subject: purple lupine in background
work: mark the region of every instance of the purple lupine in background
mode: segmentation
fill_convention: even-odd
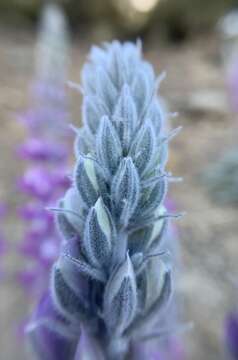
[[[5,218],[8,212],[8,208],[6,204],[2,202],[1,204],[0,202],[0,222],[1,226],[0,233],[0,259],[6,252],[8,247],[7,244],[6,236],[3,229],[2,222]],[[4,270],[1,264],[0,266],[0,280],[4,275]]]
[[[61,339],[59,346],[78,349],[74,352],[68,352],[64,359],[111,360],[138,359],[141,352],[150,347],[151,360],[162,355],[165,347],[153,346],[149,340],[162,336],[168,331],[174,306],[172,301],[174,272],[167,250],[170,246],[165,235],[169,219],[177,215],[169,213],[164,204],[168,183],[171,177],[165,170],[169,140],[175,134],[163,134],[162,127],[163,118],[157,94],[158,86],[152,66],[142,58],[140,42],[136,45],[129,43],[121,44],[115,40],[111,45],[107,43],[101,48],[93,47],[89,57],[89,63],[85,65],[82,75],[83,85],[83,127],[78,130],[75,145],[76,163],[73,175],[73,184],[59,204],[57,221],[62,237],[62,244],[59,257],[52,268],[49,294],[51,303],[49,312],[44,310],[44,301],[39,303],[38,307],[28,328],[32,346],[39,359],[52,360],[60,359],[55,338]]]
[[[67,101],[65,93],[65,88],[68,48],[68,35],[64,16],[60,8],[55,5],[47,5],[43,10],[36,53],[36,73],[31,90],[31,107],[23,114],[19,118],[26,128],[27,136],[25,141],[17,150],[17,155],[26,162],[26,168],[24,173],[17,183],[18,189],[27,199],[18,210],[18,215],[25,224],[23,238],[19,248],[27,263],[23,271],[19,271],[17,276],[20,281],[32,295],[40,295],[48,286],[49,271],[53,263],[58,256],[60,243],[59,236],[55,228],[55,223],[52,213],[46,210],[46,206],[53,206],[61,195],[69,187],[69,180],[67,176],[67,166],[69,141],[70,137],[67,130],[68,115],[67,110]]]
[[[231,359],[236,360],[238,360],[238,313],[236,312],[232,312],[227,315],[227,317],[225,321],[225,343],[228,350],[231,356]]]

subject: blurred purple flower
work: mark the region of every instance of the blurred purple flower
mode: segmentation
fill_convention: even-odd
[[[58,256],[60,243],[59,235],[56,230],[53,214],[45,208],[55,207],[60,197],[70,185],[70,181],[67,175],[67,163],[69,155],[69,148],[71,137],[69,137],[70,131],[67,132],[69,116],[67,109],[67,97],[65,91],[65,86],[68,44],[67,39],[67,32],[64,15],[56,5],[45,6],[43,13],[36,56],[36,73],[34,81],[30,87],[31,95],[31,106],[22,114],[18,118],[26,128],[27,140],[16,150],[19,158],[28,162],[24,173],[17,183],[18,189],[24,196],[28,196],[28,200],[20,206],[17,211],[20,218],[25,224],[25,229],[22,242],[18,248],[19,252],[28,263],[17,274],[18,281],[34,296],[40,296],[48,285],[49,272],[52,264]]]
[[[73,360],[79,337],[79,329],[70,331],[69,321],[65,319],[56,311],[51,297],[49,293],[45,293],[42,297],[36,310],[26,328],[26,331],[30,337],[31,343],[35,351],[34,352],[38,355],[39,359],[52,360]]]
[[[6,239],[2,224],[2,220],[4,219],[8,212],[8,206],[4,203],[0,203],[0,257],[3,256],[6,252],[8,248]],[[4,275],[4,271],[1,265],[0,270],[0,280]]]
[[[227,316],[225,324],[225,341],[229,352],[234,360],[238,360],[238,314],[234,312],[232,312]]]
[[[59,161],[64,161],[67,156],[66,148],[62,148],[62,144],[52,143],[50,143],[47,141],[33,137],[26,140],[26,142],[19,147],[18,151],[18,155],[23,159],[34,161],[50,162],[51,161],[55,162]]]
[[[52,179],[51,175],[46,168],[34,167],[32,168],[28,168],[24,174],[24,176],[19,180],[18,185],[19,188],[22,192],[34,197],[38,198],[43,201],[47,201],[51,198],[52,194]]]
[[[57,190],[57,186],[64,189],[68,186],[69,182],[66,176],[66,170],[61,169],[54,171],[46,167],[40,166],[36,166],[27,169],[23,176],[18,182],[18,188],[24,193],[29,195],[34,198],[36,198],[42,201],[47,202],[54,197]]]
[[[67,132],[66,121],[68,118],[68,114],[62,107],[62,103],[60,107],[57,103],[53,106],[52,104],[47,106],[43,104],[38,103],[35,107],[18,116],[18,120],[24,124],[24,125],[30,132],[34,137],[44,135],[46,127],[48,127],[48,132],[50,136],[53,133],[56,137],[63,136],[65,137],[69,132]],[[56,127],[51,123],[57,123]]]

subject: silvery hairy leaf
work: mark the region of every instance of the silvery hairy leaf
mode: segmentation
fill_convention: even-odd
[[[74,151],[76,159],[80,158],[80,154],[82,153],[86,154],[90,152],[91,136],[90,139],[87,137],[87,132],[85,128],[82,128],[77,130],[77,135],[75,139],[74,146]]]
[[[134,216],[143,220],[143,218],[147,219],[148,216],[153,217],[155,217],[154,212],[162,202],[163,201],[166,194],[167,183],[165,178],[161,178],[153,185],[151,185],[144,189],[143,193],[142,193],[137,206]]]
[[[125,260],[114,272],[111,276],[106,286],[104,297],[104,317],[105,321],[108,331],[118,335],[123,333],[123,332],[130,324],[134,318],[136,313],[137,307],[137,293],[135,276],[134,271],[129,255],[127,255]]]
[[[99,198],[94,206],[90,210],[86,220],[85,228],[83,240],[83,244],[85,251],[86,256],[91,265],[96,267],[100,269],[102,267],[108,265],[112,253],[112,249],[113,227],[112,222],[109,211],[105,206],[101,198]]]
[[[61,316],[56,310],[49,292],[45,292],[41,298],[38,305],[25,329],[31,342],[31,347],[34,351],[38,360],[66,360],[66,356],[68,360],[74,360],[75,351],[77,346],[80,329],[73,329],[70,322]]]
[[[134,130],[135,130],[137,121],[138,120],[136,106],[134,101],[131,95],[130,89],[128,85],[124,85],[121,92],[120,96],[115,108],[113,115],[114,122],[116,126],[122,145],[124,151],[128,151],[130,143],[131,143]]]
[[[112,181],[111,190],[113,206],[114,207],[116,216],[120,219],[120,221],[127,225],[134,212],[136,207],[138,203],[140,190],[140,183],[138,173],[135,167],[131,158],[127,157],[122,160],[119,168],[114,177]]]
[[[163,288],[165,280],[165,275],[167,274],[168,270],[163,261],[162,261],[157,257],[152,257],[148,262],[141,274],[138,281],[138,290],[140,302],[140,306],[143,312],[147,312],[161,295],[161,292]]]
[[[88,155],[87,157],[79,159],[78,163],[75,169],[75,185],[77,188],[82,199],[87,206],[90,207],[94,205],[99,197],[100,191],[105,192],[105,181],[103,175],[95,161]]]
[[[161,170],[164,169],[165,166],[168,159],[168,144],[164,141],[159,140],[158,143],[158,149],[157,154],[154,159],[154,165],[155,167],[159,166]]]
[[[131,233],[128,238],[128,247],[130,251],[131,255],[132,254],[139,252],[143,252],[148,248],[148,244],[150,241],[153,230],[153,225],[149,225],[151,226],[146,226]]]
[[[79,233],[82,228],[83,210],[81,204],[80,205],[81,200],[78,191],[75,187],[73,187],[68,190],[67,191],[62,201],[61,202],[61,207],[63,211],[63,212],[58,215],[61,216],[61,222],[64,221],[64,225],[66,226],[66,221],[72,226],[75,232],[79,234]]]
[[[103,283],[106,281],[106,275],[104,271],[96,268],[89,264],[82,251],[82,240],[78,238],[73,238],[65,243],[62,247],[60,258],[60,268],[64,267],[65,268],[73,271],[79,274],[78,277],[79,278],[82,276],[88,280],[91,279]]]
[[[146,124],[141,127],[136,136],[133,142],[130,150],[130,154],[139,173],[139,174],[143,174],[146,170],[150,166],[152,161],[155,154],[156,140],[155,135],[155,131],[152,125],[148,120]]]
[[[84,98],[82,110],[83,114],[83,121],[86,128],[90,135],[95,137],[99,124],[99,119],[100,121],[101,117],[108,113],[109,113],[109,111],[103,102],[100,101],[97,96],[89,96]]]
[[[152,122],[155,129],[157,135],[160,133],[163,121],[163,115],[161,107],[158,101],[159,100],[154,100],[149,107],[146,114],[146,118],[147,116],[151,121]]]
[[[53,267],[52,271],[51,280],[51,292],[53,301],[56,307],[56,309],[68,319],[74,321],[79,321],[86,318],[87,310],[82,301],[73,290],[67,283],[57,263]]]
[[[123,86],[127,79],[126,75],[127,75],[126,69],[126,65],[124,61],[124,59],[121,53],[121,45],[118,41],[114,41],[110,52],[108,64],[108,71],[114,85],[119,89]]]
[[[152,93],[153,95],[154,90],[151,86],[150,81],[143,70],[144,69],[140,69],[133,80],[132,87],[132,93],[136,103],[137,109],[138,114],[143,114],[152,98]]]
[[[117,90],[104,68],[100,66],[100,67],[97,68],[96,73],[96,92],[99,99],[104,101],[108,109],[112,112],[114,108],[115,101],[118,94]]]
[[[136,337],[142,330],[147,328],[148,324],[152,328],[158,321],[158,320],[163,314],[169,305],[172,294],[172,277],[171,270],[167,269],[167,272],[164,274],[162,287],[160,293],[158,297],[151,305],[145,313],[141,312],[139,314],[128,328],[126,331],[126,335]],[[138,304],[139,307],[138,311],[142,310],[141,304],[143,304],[143,298],[142,294],[141,294],[142,285],[138,283],[141,289],[138,289],[138,296],[140,299]]]
[[[69,261],[73,258],[82,259],[80,248],[81,239],[73,238],[75,239],[70,240],[62,246],[62,250],[59,258],[57,262],[57,267],[60,271],[64,279],[67,284],[81,301],[84,306],[87,307],[87,301],[89,294],[89,288],[88,279],[84,272],[77,266],[75,264],[73,261]]]
[[[87,93],[91,95],[96,93],[95,75],[94,66],[91,64],[85,64],[83,67],[83,69],[81,75],[83,88],[86,94]]]
[[[60,212],[57,215],[57,226],[58,230],[66,240],[72,239],[73,237],[77,236],[77,233],[75,229],[71,224],[64,213]]]
[[[98,157],[100,162],[107,171],[108,171],[109,175],[114,175],[118,167],[122,153],[122,149],[119,137],[113,125],[108,117],[104,116],[100,121],[100,128],[98,132],[97,139],[97,143],[96,148]]]
[[[167,228],[168,220],[162,217],[168,212],[164,206],[160,206],[156,209],[155,214],[155,216],[157,219],[154,224],[152,230],[151,235],[149,241],[148,239],[147,248],[151,248],[151,251],[157,251],[162,242],[164,235],[165,232]]]

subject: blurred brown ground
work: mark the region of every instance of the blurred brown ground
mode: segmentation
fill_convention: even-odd
[[[224,96],[224,75],[219,59],[219,43],[213,34],[176,46],[160,48],[158,42],[148,43],[146,47],[146,57],[152,61],[157,71],[166,70],[168,75],[161,88],[161,94],[168,100],[171,111],[180,111],[180,116],[172,121],[174,126],[183,125],[183,132],[172,142],[169,167],[176,175],[184,177],[184,184],[171,184],[171,192],[179,210],[185,210],[187,214],[178,224],[180,232],[181,250],[183,267],[179,288],[183,295],[186,320],[195,322],[194,330],[184,336],[185,343],[189,360],[211,360],[228,359],[222,348],[222,329],[225,313],[237,300],[235,290],[228,277],[238,274],[237,260],[238,256],[237,235],[238,231],[237,208],[219,207],[211,202],[200,182],[201,174],[209,164],[219,160],[221,154],[237,141],[238,119],[226,109],[217,111],[196,109],[191,104],[190,98],[194,93],[206,91],[217,91]],[[9,202],[14,209],[21,199],[14,189],[15,177],[21,173],[22,167],[14,156],[14,147],[23,140],[24,132],[15,119],[15,113],[24,109],[28,100],[28,87],[33,68],[33,54],[34,38],[29,33],[19,32],[0,31],[0,175],[0,197]],[[23,349],[23,339],[18,343],[15,336],[17,326],[26,313],[29,307],[22,291],[11,278],[6,277],[0,288],[0,360],[26,360]],[[6,222],[6,230],[12,253],[2,261],[7,273],[11,274],[22,264],[14,253],[20,237],[20,226],[13,216]],[[70,79],[79,80],[79,72],[89,46],[80,39],[75,41],[73,47]],[[70,91],[71,107],[75,124],[80,124],[80,110],[78,104],[79,95]]]

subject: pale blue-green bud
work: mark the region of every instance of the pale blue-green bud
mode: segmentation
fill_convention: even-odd
[[[108,331],[118,335],[122,334],[131,323],[136,315],[137,307],[137,294],[135,274],[129,255],[127,255],[125,260],[114,272],[111,276],[106,286],[104,296],[104,312],[103,312],[105,321]]]
[[[103,98],[105,101],[105,103],[110,111],[112,112],[118,93],[113,83],[109,77],[109,76],[103,67],[98,67],[97,71],[96,72],[96,91],[99,96],[99,98]]]
[[[105,206],[101,198],[99,198],[96,203],[94,207],[90,210],[86,220],[85,229],[83,240],[83,246],[85,250],[85,254],[90,264],[100,269],[103,266],[108,265],[112,252],[112,246],[113,230],[112,221],[110,217],[110,213]]]
[[[136,136],[133,142],[131,147],[130,154],[139,173],[139,174],[143,174],[150,166],[152,161],[155,154],[156,146],[156,141],[154,128],[150,122],[148,122],[143,126],[141,127]]]
[[[128,158],[123,159],[118,170],[115,175],[112,181],[111,189],[112,197],[112,203],[115,210],[115,213],[123,224],[127,225],[135,210],[139,200],[140,188],[140,182],[137,170],[136,169],[131,158],[127,157]]]
[[[137,123],[138,118],[137,113],[136,106],[131,95],[129,85],[125,84],[122,89],[118,102],[117,102],[113,116],[114,122],[116,126],[124,151],[129,151],[129,146],[132,140]]]
[[[81,200],[78,191],[75,187],[73,187],[68,190],[67,191],[62,201],[62,207],[64,211],[65,209],[64,215],[72,227],[79,233],[79,231],[82,227],[82,213]]]
[[[161,295],[162,290],[164,286],[165,281],[168,270],[166,266],[163,261],[156,257],[149,259],[147,266],[142,273],[140,277],[139,283],[140,289],[140,295],[139,297],[141,302],[140,305],[144,312],[148,311],[151,307]]]
[[[150,81],[147,76],[141,68],[137,73],[132,84],[132,92],[137,108],[137,110],[138,114],[144,112],[149,104],[152,98],[154,90],[155,90],[151,85]]]
[[[99,98],[95,96],[88,96],[84,98],[82,110],[83,112],[83,121],[86,128],[90,135],[95,137],[99,124],[99,119],[100,121],[101,117],[108,113],[108,109],[107,108]]]
[[[66,281],[62,272],[60,268],[60,264],[56,263],[53,267],[51,277],[51,292],[53,301],[55,305],[58,310],[65,318],[75,322],[85,319],[86,315],[90,315],[87,310],[83,301],[75,292],[69,285]]]
[[[167,209],[162,205],[158,207],[155,212],[155,216],[158,220],[154,223],[151,234],[150,239],[149,239],[147,244],[147,248],[152,248],[150,249],[154,251],[158,250],[158,249],[161,244],[161,243],[167,223],[167,219],[162,217],[167,213]]]
[[[86,158],[81,158],[76,166],[75,173],[75,185],[78,190],[80,195],[86,206],[90,207],[94,205],[98,198],[100,193],[105,193],[105,181],[102,172],[99,167],[93,159],[92,159],[89,154]]]
[[[122,154],[122,149],[119,137],[113,125],[107,116],[104,116],[100,121],[100,126],[97,137],[96,151],[99,159],[104,168],[108,171],[109,175],[114,175],[118,167]]]

